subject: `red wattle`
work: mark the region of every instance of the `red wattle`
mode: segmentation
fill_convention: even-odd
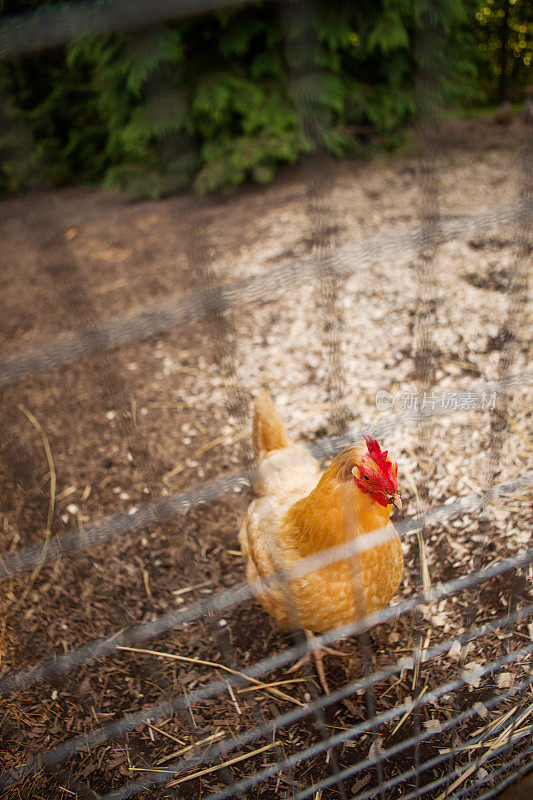
[[[371,496],[373,500],[383,506],[387,506],[391,504],[391,500],[390,502],[383,494],[372,493]]]
[[[361,481],[359,481],[354,475],[354,481],[356,485],[360,491],[366,494],[370,494],[373,501],[383,506],[387,506],[391,504],[391,503],[384,494],[375,492],[372,491],[372,488],[368,487]]]

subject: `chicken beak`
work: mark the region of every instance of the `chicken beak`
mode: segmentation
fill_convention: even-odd
[[[390,498],[392,503],[397,509],[401,509],[402,507],[402,503],[401,498],[398,492],[395,492]]]

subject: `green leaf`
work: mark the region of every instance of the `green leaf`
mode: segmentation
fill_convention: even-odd
[[[371,53],[378,49],[385,55],[387,55],[397,49],[403,48],[408,49],[410,42],[408,32],[404,26],[398,13],[393,11],[390,14],[381,16],[369,36],[367,42],[367,51]]]

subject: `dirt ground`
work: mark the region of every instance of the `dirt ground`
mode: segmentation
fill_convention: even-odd
[[[242,468],[248,457],[251,400],[262,386],[271,390],[292,435],[309,443],[331,432],[331,382],[338,380],[347,422],[370,429],[383,417],[374,400],[380,388],[399,398],[424,390],[416,352],[422,284],[414,252],[404,248],[393,257],[353,265],[353,273],[340,285],[333,333],[342,375],[331,375],[327,312],[333,307],[316,280],[292,286],[272,301],[239,308],[217,323],[196,323],[25,379],[2,389],[0,554],[43,541],[50,507],[50,456],[56,478],[51,533],[53,537]],[[0,203],[1,324],[2,356],[160,299],[204,288],[204,282],[267,274],[272,268],[315,252],[317,216],[308,203],[309,169],[287,169],[267,188],[247,187],[231,198],[201,199],[186,195],[153,202],[129,202],[113,191],[72,188],[10,198]],[[3,582],[0,598],[0,677],[221,591],[244,580],[244,563],[238,552],[237,527],[251,495],[242,489],[175,518],[46,565],[36,575]],[[202,619],[142,646],[188,657],[191,663],[123,651],[2,701],[0,764],[7,770],[71,737],[224,676],[211,662],[241,669],[291,645],[255,601],[230,608],[223,618]],[[527,369],[529,335],[512,291],[518,256],[515,228],[495,223],[474,237],[459,237],[436,248],[431,296],[431,367],[435,392],[469,390],[481,382]],[[224,694],[101,745],[66,762],[62,771],[41,773],[7,790],[4,797],[53,800],[100,796],[161,766],[170,754],[201,740],[200,751],[223,733],[230,737],[306,702],[318,692],[314,674],[284,687],[285,698],[263,691]],[[491,476],[498,483],[523,476],[531,466],[529,387],[514,386],[505,409],[505,429],[498,434],[491,411],[466,410],[434,419],[426,439],[414,426],[393,430],[384,443],[399,461],[404,505],[396,520],[416,515],[420,502],[434,506],[480,489]],[[320,217],[330,249],[349,259],[351,247],[362,239],[401,232],[417,224],[423,204],[416,151],[368,163],[344,162],[329,168]],[[517,117],[508,127],[484,119],[447,121],[436,160],[440,212],[444,220],[516,203],[524,175],[524,125]],[[531,530],[530,506],[523,491],[491,505],[487,522],[468,514],[425,531],[427,565],[433,586],[527,549]],[[421,630],[432,645],[529,602],[524,575],[511,573],[471,591],[371,631],[370,668],[383,667],[412,652]],[[488,635],[456,656],[429,662],[415,682],[412,669],[375,687],[376,710],[390,709],[426,685],[428,691],[457,676],[460,666],[474,668],[529,643],[532,632],[525,619],[510,631]],[[333,757],[342,768],[366,758],[375,742],[371,725],[362,735],[257,785],[246,797],[288,797],[330,774]],[[484,704],[497,690],[523,681],[528,661],[521,659],[509,669],[423,707],[418,722],[427,731],[467,705]],[[323,732],[312,716],[277,732],[274,746],[226,768],[234,781],[322,739]],[[424,761],[512,709],[514,698],[451,732],[427,740],[419,754]],[[326,659],[329,684],[335,689],[363,675],[361,644],[351,638],[340,645],[347,657]],[[226,785],[221,770],[185,779],[178,788],[147,790],[141,797],[196,799]],[[364,692],[324,710],[325,729],[334,734],[368,717]],[[398,598],[407,598],[421,589],[419,542],[405,541],[406,572]],[[389,747],[414,733],[415,721],[409,719],[395,732],[396,720],[379,728],[381,747]],[[386,780],[413,765],[414,753],[410,750],[382,764]],[[374,768],[344,782],[347,795],[371,788],[378,777]],[[511,345],[501,334],[509,312],[516,327]],[[323,790],[322,799],[342,796],[336,786]],[[236,756],[272,743],[262,738]],[[486,761],[487,785],[498,762]],[[287,680],[281,670],[264,677],[270,681]],[[402,786],[403,796],[415,787],[414,778]],[[429,770],[425,782],[443,773]]]

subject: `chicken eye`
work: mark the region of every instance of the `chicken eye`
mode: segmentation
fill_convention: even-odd
[[[365,475],[363,476],[366,481],[370,480],[369,479],[367,475]]]

